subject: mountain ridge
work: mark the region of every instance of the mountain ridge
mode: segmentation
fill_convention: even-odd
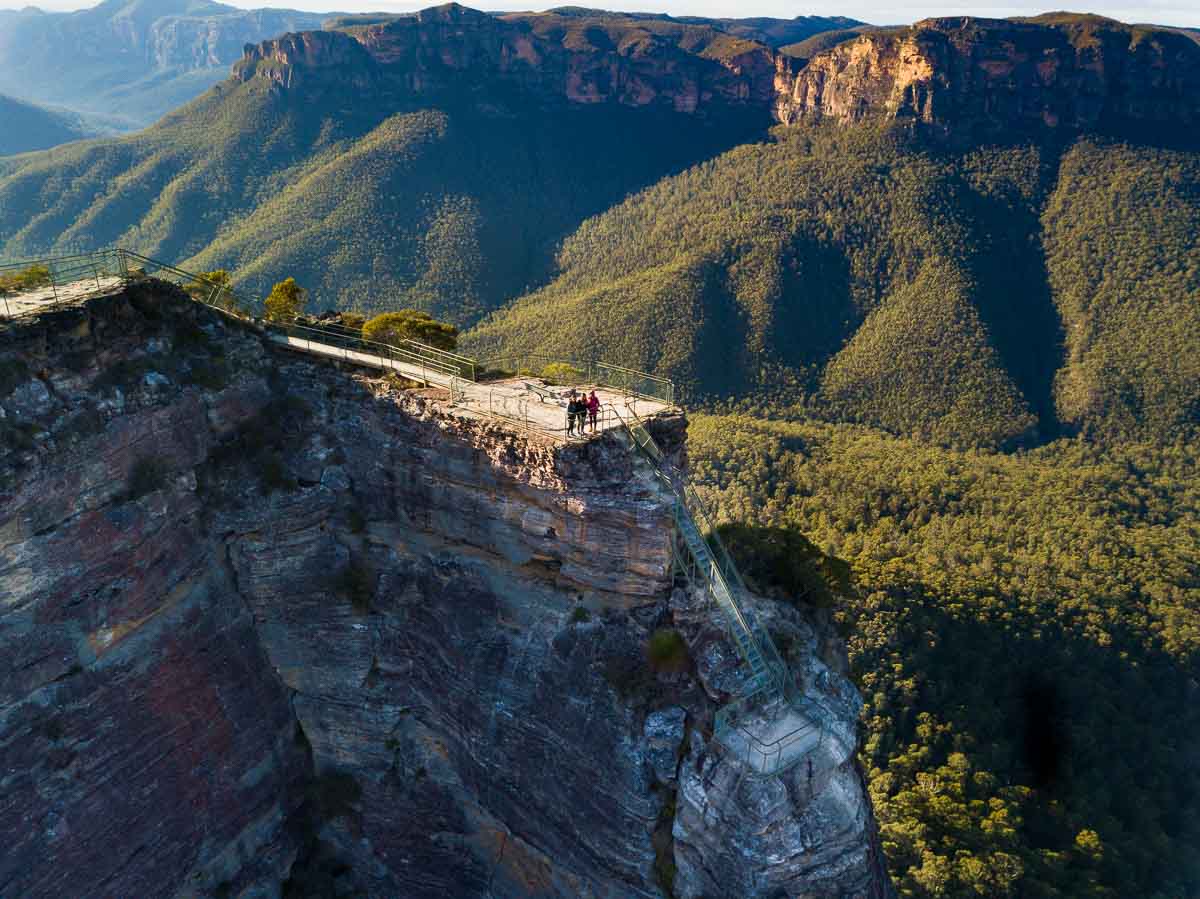
[[[145,126],[223,79],[247,41],[257,41],[284,31],[320,27],[324,15],[284,9],[245,10],[208,0],[105,0],[97,6],[67,13],[46,12],[30,7],[10,13],[0,34],[0,90],[31,102],[59,105],[79,112],[103,116],[126,130]]]
[[[910,28],[870,30],[803,62],[708,26],[574,14],[487,14],[450,4],[402,17],[370,17],[248,45],[231,78],[140,135],[0,161],[0,254],[15,257],[120,244],[197,269],[229,268],[244,291],[263,296],[272,282],[291,275],[312,291],[315,305],[375,311],[410,306],[453,321],[481,353],[590,355],[602,332],[614,361],[676,378],[691,397],[757,398],[940,442],[1008,446],[1042,442],[1061,432],[1106,435],[1178,434],[1195,420],[1191,247],[1186,236],[1194,217],[1194,150],[1169,149],[1146,123],[1186,119],[1197,102],[1188,92],[1200,46],[1174,33],[1072,15],[1041,22],[927,20]],[[1134,231],[1100,259],[1083,253],[1119,226],[1094,207],[1067,203],[1065,173],[1077,191],[1093,170]],[[1175,348],[1169,364],[1127,349],[1153,345],[1152,320]],[[1057,97],[1079,83],[1088,101],[1053,119]],[[898,78],[903,46],[915,47],[910,73]],[[792,89],[806,77],[824,100]],[[1139,180],[1150,188],[1140,200],[1124,186]],[[1146,206],[1171,227],[1155,234]],[[1099,303],[1075,295],[1079,283],[1089,284]],[[1174,87],[1161,98],[1151,96],[1162,79]],[[770,109],[792,124],[771,128]]]

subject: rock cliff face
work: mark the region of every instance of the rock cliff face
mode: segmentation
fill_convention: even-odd
[[[268,348],[254,329],[227,323],[154,281],[79,307],[0,327],[0,842],[0,895],[21,897],[195,895],[340,895],[349,890],[382,897],[657,896],[672,881],[675,896],[886,896],[870,812],[852,757],[858,695],[839,672],[845,663],[827,624],[775,603],[763,612],[788,644],[830,737],[812,765],[779,779],[751,781],[710,741],[714,708],[738,685],[738,664],[712,609],[672,582],[667,496],[616,437],[563,448],[456,411],[437,391],[415,391]],[[654,674],[644,660],[649,633],[660,626],[679,629],[696,661],[686,672]],[[668,416],[653,423],[659,439],[682,463],[684,420]]]
[[[1096,129],[1145,125],[1195,125],[1200,119],[1200,44],[1172,30],[1126,25],[1093,16],[1054,15],[1037,20],[929,19],[905,28],[871,30],[805,60],[709,27],[657,20],[546,13],[493,16],[452,4],[400,18],[340,22],[339,30],[290,36],[247,47],[235,70],[236,78],[264,77],[286,87],[324,72],[360,85],[385,79],[414,96],[449,89],[510,86],[541,96],[578,103],[616,102],[633,106],[663,105],[684,113],[702,113],[724,106],[760,108],[782,123],[821,118],[850,123],[872,118],[911,121],[966,134],[1035,128]]]
[[[147,4],[132,0],[108,0],[94,7],[69,13],[46,13],[30,8],[7,15],[0,30],[0,90],[20,97],[102,114],[114,125],[123,120],[147,124],[227,76],[229,66],[238,59],[245,44],[289,31],[320,28],[321,15],[282,9],[243,10],[204,0],[158,0]]]
[[[544,97],[580,103],[618,102],[630,106],[662,105],[686,113],[702,112],[717,104],[750,105],[766,110],[773,94],[774,58],[770,48],[706,27],[654,21],[569,17],[552,14],[495,16],[451,4],[375,24],[346,26],[346,30],[288,36],[246,48],[243,60],[235,67],[235,76],[243,81],[258,75],[289,87],[311,73],[336,66],[356,79],[388,79],[410,93],[421,94],[467,86],[516,87]]]
[[[1094,17],[1065,17],[1062,21],[1028,22],[975,19],[928,19],[907,28],[869,32],[818,55],[804,64],[777,57],[775,116],[785,124],[807,118],[828,118],[843,122],[885,118],[917,121],[943,128],[997,130],[1036,127],[1093,129],[1142,123],[1193,125],[1200,121],[1200,50],[1194,42],[1174,32],[1126,26]]]

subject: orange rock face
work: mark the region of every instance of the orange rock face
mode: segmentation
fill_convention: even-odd
[[[930,19],[907,28],[868,33],[817,56],[801,67],[783,58],[777,59],[775,117],[786,124],[808,118],[832,118],[846,123],[876,117],[915,120],[942,127],[971,125],[1003,129],[1035,125],[1089,129],[1122,122],[1197,124],[1200,119],[1200,47],[1183,36],[1169,32],[1132,28],[1103,20],[1079,18],[1059,24],[972,19]]]

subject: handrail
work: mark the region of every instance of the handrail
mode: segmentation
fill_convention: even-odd
[[[737,568],[715,529],[713,518],[694,488],[677,482],[666,458],[631,405],[627,403],[623,421],[633,442],[649,459],[656,474],[673,494],[676,521],[690,520],[691,526],[704,540],[710,554],[706,572],[706,586],[731,627],[739,629],[760,656],[768,676],[765,682],[756,676],[751,682],[751,689],[718,711],[715,730],[717,735],[737,731],[745,743],[745,752],[753,752],[760,760],[759,773],[773,774],[783,770],[785,750],[817,731],[817,745],[807,753],[808,757],[824,744],[825,732],[812,722],[816,716],[809,714],[802,725],[771,741],[764,741],[740,721],[757,706],[767,707],[777,700],[792,708],[811,705],[810,701],[797,696],[788,669],[772,639],[755,616],[737,600],[746,595],[746,589]],[[714,586],[719,586],[729,598],[728,603],[722,603]],[[739,653],[751,664],[741,641],[735,638]],[[707,525],[707,534],[698,525],[697,516]],[[646,443],[638,439],[638,430],[646,436]],[[698,569],[703,570],[697,558],[693,557]],[[800,761],[798,756],[788,764]],[[730,580],[736,585],[731,591]]]
[[[675,393],[674,384],[671,380],[634,369],[593,359],[583,360],[564,358],[546,354],[526,354],[519,357],[493,357],[482,360],[479,364],[487,370],[517,374],[526,373],[531,376],[538,376],[547,366],[554,365],[568,366],[579,372],[581,383],[596,383],[624,392],[674,405]],[[605,375],[615,373],[628,376],[625,380]],[[634,389],[640,386],[651,389]]]
[[[297,332],[311,333],[343,340],[352,346],[366,348],[366,355],[373,355],[377,358],[403,362],[429,369],[440,375],[448,377],[462,377],[456,367],[426,358],[419,353],[388,344],[360,338],[341,337],[340,335],[331,335],[323,330],[290,322],[267,322],[262,323],[268,330],[281,331],[286,333]],[[326,346],[346,348],[342,345],[324,340],[309,342],[320,343]]]
[[[475,380],[476,360],[470,357],[421,342],[411,338],[405,338],[398,344],[383,344],[389,346],[411,346],[415,350],[433,357],[445,359],[469,370],[469,380]],[[362,339],[362,329],[354,329],[335,322],[323,323],[316,320],[315,324],[305,325],[321,332],[334,333],[357,339]]]

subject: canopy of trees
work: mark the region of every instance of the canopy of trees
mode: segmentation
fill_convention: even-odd
[[[1200,734],[1200,444],[1190,441],[1100,447],[1079,439],[1060,439],[1036,450],[1014,453],[946,449],[859,426],[735,415],[692,415],[689,444],[694,480],[719,516],[753,533],[789,531],[850,564],[857,591],[840,614],[847,629],[853,672],[865,699],[863,762],[892,874],[903,897],[1081,897],[1179,899],[1200,895],[1200,773],[1194,753]],[[755,573],[785,539],[773,537],[766,551],[729,542]]]
[[[407,340],[413,340],[444,350],[452,351],[457,347],[458,329],[452,325],[435,320],[426,313],[411,308],[395,312],[383,313],[368,320],[361,326],[364,339],[397,346]]]
[[[294,278],[289,277],[282,281],[275,284],[264,302],[265,316],[269,321],[284,322],[290,322],[295,320],[303,311],[307,298],[307,291],[296,283]]]
[[[558,278],[487,319],[464,337],[464,347],[486,357],[539,353],[568,358],[588,355],[601,345],[606,359],[673,378],[687,398],[742,397],[955,446],[1029,445],[1078,431],[1103,440],[1182,435],[1200,419],[1200,193],[1200,154],[1090,139],[955,149],[895,129],[796,126],[777,130],[775,142],[743,146],[655,185],[583,224],[561,247]]]

